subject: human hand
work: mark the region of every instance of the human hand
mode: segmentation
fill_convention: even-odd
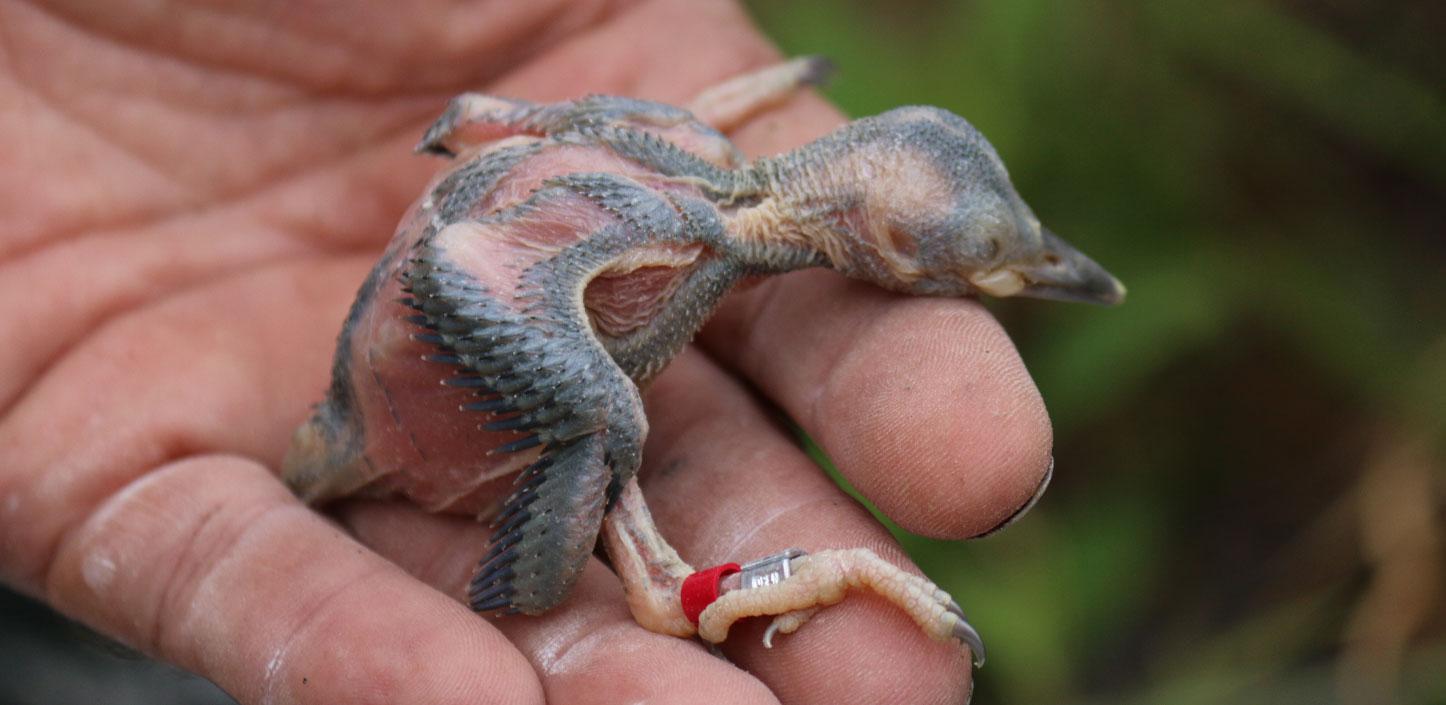
[[[711,656],[697,643],[649,633],[633,624],[616,580],[594,560],[569,602],[543,618],[480,619],[457,601],[487,536],[483,526],[394,503],[351,503],[338,511],[348,534],[291,498],[273,476],[293,429],[323,390],[333,339],[357,285],[438,163],[410,155],[410,146],[451,94],[470,89],[545,101],[599,91],[681,102],[706,85],[778,57],[732,4],[658,1],[621,7],[557,2],[469,6],[177,5],[100,11],[86,2],[0,5],[0,208],[6,223],[0,251],[0,459],[0,577],[118,640],[209,677],[243,702],[620,702],[667,695],[670,701],[812,703],[957,701],[968,688],[968,665],[956,646],[928,642],[902,614],[871,596],[844,601],[765,652],[755,629],[738,628],[723,649],[747,673]],[[642,486],[663,533],[691,562],[704,565],[783,549],[863,546],[906,565],[887,533],[816,470],[748,389],[783,408],[826,448],[852,483],[907,529],[943,538],[976,535],[1004,521],[1031,497],[1048,463],[1050,431],[1039,397],[1001,328],[973,301],[901,298],[821,272],[774,279],[736,297],[647,394],[652,428]],[[749,153],[773,153],[825,132],[841,119],[817,99],[801,98],[758,118],[734,136]]]

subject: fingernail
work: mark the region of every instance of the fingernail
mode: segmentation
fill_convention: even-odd
[[[1055,459],[1051,456],[1046,472],[1030,498],[1000,523],[986,531],[970,538],[975,539],[988,537],[1004,529],[1016,521],[1036,505],[1047,489],[1054,473]]]

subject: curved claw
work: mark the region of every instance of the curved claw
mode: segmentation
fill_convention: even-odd
[[[772,649],[773,645],[772,641],[774,636],[779,630],[779,624],[777,620],[775,620],[767,627],[763,636],[762,642],[765,648]]]
[[[763,637],[763,645],[769,649],[773,648],[772,639],[777,633],[790,634],[796,631],[817,612],[818,607],[790,611],[775,617],[767,628]],[[791,549],[790,552],[803,553],[795,549]]]
[[[968,623],[963,611],[957,602],[951,600],[947,610],[958,617],[958,621],[952,628],[952,636],[968,646],[973,656],[974,667],[982,667],[986,659],[986,651],[982,638],[974,627]]]

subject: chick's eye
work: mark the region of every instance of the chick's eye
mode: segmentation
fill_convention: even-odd
[[[984,260],[993,260],[998,256],[1002,248],[1001,238],[996,235],[992,235],[984,239],[983,256]]]

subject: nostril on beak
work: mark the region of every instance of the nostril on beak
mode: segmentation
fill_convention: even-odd
[[[1097,263],[1050,231],[1043,229],[1043,252],[1034,266],[1025,266],[1019,270],[1028,283],[1018,294],[1029,297],[1112,305],[1124,301],[1126,290],[1122,283]]]

